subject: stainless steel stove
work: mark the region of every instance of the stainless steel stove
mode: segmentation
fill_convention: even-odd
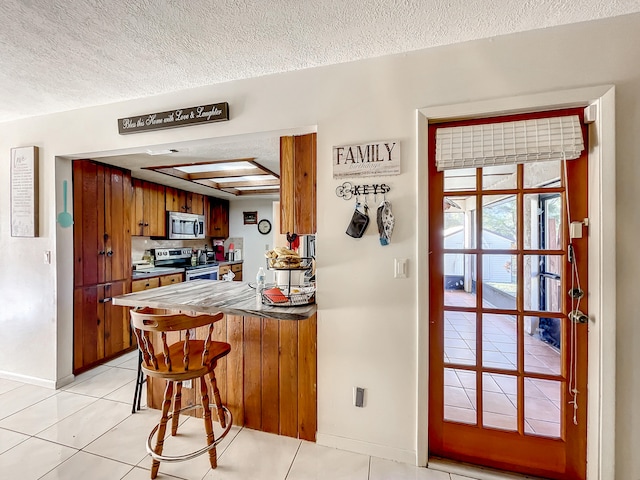
[[[219,267],[217,263],[208,263],[193,265],[191,264],[192,248],[160,248],[152,250],[156,267],[173,267],[185,269],[185,280],[189,281],[197,279],[204,279],[219,280]]]

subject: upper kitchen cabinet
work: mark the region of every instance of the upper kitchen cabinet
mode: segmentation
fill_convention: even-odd
[[[205,204],[207,211],[206,216],[208,217],[207,232],[207,236],[217,238],[229,238],[229,201],[227,200],[213,197],[206,197]]]
[[[130,212],[129,203],[131,189],[131,177],[128,171],[86,160],[73,161],[74,244],[74,286],[99,284],[129,278],[131,270]]]
[[[204,214],[204,199],[203,195],[185,191],[170,187],[166,187],[166,211],[173,211],[197,214]]]
[[[165,187],[154,183],[144,181],[137,179],[132,180],[133,193],[131,203],[131,234],[134,236],[156,236],[161,237],[165,235],[166,229],[165,200]]]
[[[280,138],[280,200],[281,216],[280,231],[283,233],[316,234],[316,133],[298,136],[286,136]]]

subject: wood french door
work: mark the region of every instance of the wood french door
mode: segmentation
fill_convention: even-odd
[[[568,320],[573,308],[588,313],[587,296],[576,300],[577,287],[587,292],[587,228],[581,238],[569,239],[567,200],[572,221],[587,219],[587,152],[579,159],[565,162],[560,161],[441,171],[435,169],[435,130],[442,125],[429,126],[429,253],[430,289],[429,455],[554,479],[584,479],[586,475],[587,359],[587,325]],[[523,119],[519,116],[484,119],[478,123]],[[577,110],[559,114],[581,114]],[[582,136],[588,146],[585,127]]]

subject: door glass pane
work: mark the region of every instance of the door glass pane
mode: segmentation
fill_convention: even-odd
[[[524,387],[525,400],[524,402],[525,432],[531,434],[542,436],[558,438],[561,436],[561,400],[562,382],[527,378]]]
[[[552,312],[560,312],[562,307],[562,285],[561,276],[563,256],[559,255],[524,255],[524,306],[525,310],[534,310]]]
[[[548,195],[528,194],[524,196],[524,248],[532,249],[558,250],[562,249],[562,238],[563,218],[561,204],[561,196],[558,194]]]
[[[499,254],[494,255],[483,255],[483,287],[482,291],[483,301],[483,306],[487,308],[494,308],[515,310],[516,306],[517,282],[517,259],[515,255]]]
[[[451,196],[445,198],[443,202],[444,218],[444,229],[443,233],[444,239],[443,243],[444,249],[453,249],[476,248],[476,223],[475,219],[476,201],[476,196],[466,197],[457,197]]]
[[[558,160],[553,160],[553,161],[529,163],[524,163],[524,188],[534,188],[555,187],[559,187],[560,185],[562,162]]]
[[[476,189],[476,168],[467,168],[465,169],[460,169],[444,170],[444,192],[459,191],[468,191]]]
[[[561,351],[563,343],[562,320],[558,318],[540,317],[528,316],[524,318],[524,361],[525,371],[529,372],[560,375],[561,373]]]
[[[517,380],[515,376],[493,374],[483,373],[483,426],[505,430],[517,430]]]
[[[482,170],[482,186],[483,190],[498,190],[515,189],[517,186],[517,166],[515,165],[505,165],[484,167]]]
[[[517,208],[515,195],[500,196],[496,195],[488,195],[483,197],[482,218],[482,249],[498,249],[502,250],[515,249],[517,246]]]
[[[476,255],[466,254],[444,254],[444,281],[445,291],[444,300],[445,306],[476,307]]]
[[[477,424],[476,413],[476,373],[458,369],[444,368],[444,416],[445,420],[471,424]]]
[[[483,351],[482,362],[484,367],[507,369],[514,370],[517,364],[517,323],[516,316],[509,315],[487,314],[483,314],[482,321],[482,347]]]
[[[460,312],[444,311],[444,334],[445,340],[444,359],[445,363],[449,363],[467,365],[476,365],[476,328],[475,313],[471,312]]]

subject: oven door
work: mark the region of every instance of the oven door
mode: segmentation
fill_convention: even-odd
[[[215,267],[189,270],[186,271],[186,281],[199,280],[199,279],[214,280],[218,280],[219,271],[219,267]]]

